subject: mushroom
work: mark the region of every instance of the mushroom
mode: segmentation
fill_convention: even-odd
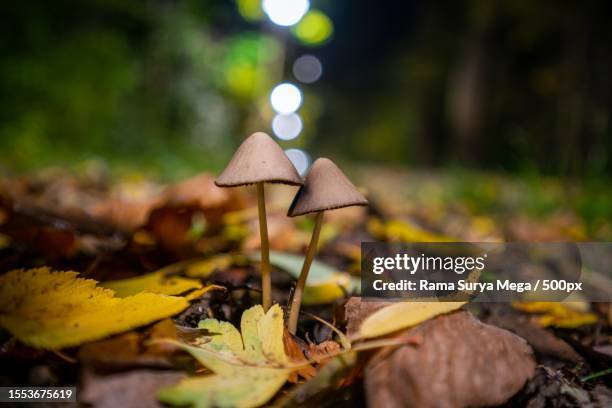
[[[288,211],[288,216],[293,217],[316,212],[315,225],[302,268],[291,301],[288,328],[293,335],[296,331],[299,313],[307,276],[316,251],[323,218],[324,211],[353,206],[364,206],[368,204],[366,199],[347,178],[337,166],[330,160],[326,158],[320,158],[315,161],[306,177],[304,184],[297,193]]]
[[[258,212],[261,242],[262,301],[264,310],[268,310],[271,305],[271,286],[268,237],[266,215],[264,191],[264,183],[278,183],[299,186],[304,183],[292,163],[278,144],[268,135],[262,132],[256,132],[247,138],[240,146],[225,169],[215,181],[216,185],[220,187],[232,187],[256,184],[257,188]]]

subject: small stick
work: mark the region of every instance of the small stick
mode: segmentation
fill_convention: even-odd
[[[262,302],[264,311],[267,311],[271,305],[271,283],[269,257],[269,245],[268,236],[264,191],[264,183],[260,181],[257,185],[257,191],[258,211],[260,231],[261,249],[261,261],[260,265],[262,284]]]
[[[288,329],[291,334],[295,334],[296,333],[302,298],[308,274],[317,249],[324,211],[320,211],[316,213],[315,224],[311,239],[301,271],[292,297],[289,316]]]
[[[65,354],[60,351],[55,350],[55,351],[52,352],[57,355],[59,357],[68,362],[68,363],[75,364],[79,361],[78,360]]]

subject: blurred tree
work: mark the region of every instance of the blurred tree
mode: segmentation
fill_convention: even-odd
[[[366,2],[341,3],[336,12],[340,19],[334,43],[321,50],[327,70],[323,86],[326,99],[336,101],[326,110],[319,142],[324,150],[339,148],[362,160],[432,165],[447,164],[472,165],[497,170],[539,172],[573,176],[612,176],[612,144],[610,118],[612,103],[612,80],[608,74],[612,66],[611,27],[608,20],[612,7],[609,2],[597,0],[564,2],[490,1],[485,0],[428,2],[414,1],[390,1],[385,8],[377,8]]]
[[[14,169],[58,163],[68,165],[83,158],[100,157],[108,161],[157,168],[167,175],[205,168],[214,168],[223,163],[239,136],[247,111],[262,91],[261,83],[265,78],[265,63],[274,59],[279,50],[275,40],[237,24],[235,5],[206,1],[76,1],[65,0],[57,2],[16,2],[7,6],[5,21],[1,28],[3,57],[0,63],[0,155],[5,166]]]

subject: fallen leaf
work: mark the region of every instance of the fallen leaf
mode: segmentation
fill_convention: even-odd
[[[203,233],[214,231],[222,226],[223,215],[228,211],[243,207],[238,193],[217,187],[214,183],[214,178],[209,174],[203,173],[192,178],[167,187],[162,193],[158,205],[151,210],[145,228],[155,239],[158,244],[181,259],[196,252],[199,247],[198,242]],[[206,249],[210,251],[210,244]],[[209,244],[214,242],[209,240]]]
[[[134,331],[126,333],[104,340],[83,345],[79,350],[79,362],[88,368],[97,371],[114,371],[127,368],[140,367],[170,368],[173,350],[154,343],[150,345],[150,341],[161,339],[177,339],[177,330],[171,319],[165,319],[149,328],[143,333]]]
[[[382,349],[375,354],[366,365],[364,373],[366,394],[369,406],[402,407],[449,407],[490,406],[502,404],[516,393],[534,373],[535,367],[531,349],[523,339],[507,331],[481,323],[468,312],[461,312],[437,317],[402,333],[406,336],[419,336],[426,339],[417,346],[411,345]]]
[[[505,314],[495,313],[487,318],[485,322],[510,331],[525,339],[533,348],[537,353],[558,358],[575,363],[583,361],[583,359],[569,344],[552,333],[538,326],[533,324],[523,317],[510,314]]]
[[[379,309],[364,319],[356,336],[360,339],[365,339],[377,337],[384,335],[417,325],[436,316],[454,311],[462,306],[467,302],[425,302],[407,301],[395,303],[389,306]]]
[[[159,197],[155,196],[140,198],[137,200],[130,200],[123,197],[112,196],[107,199],[93,205],[88,212],[94,218],[107,223],[121,231],[128,233],[134,231],[143,226],[146,222],[152,209],[159,204]]]
[[[208,258],[191,262],[185,267],[185,275],[194,278],[205,278],[217,271],[223,271],[234,265],[243,265],[247,263],[246,258],[238,254],[229,254],[221,253]]]
[[[100,408],[136,407],[143,408],[159,408],[164,407],[156,399],[155,393],[158,389],[178,383],[185,377],[184,373],[173,371],[134,370],[124,373],[102,376],[89,372],[84,373],[83,387],[79,393],[79,401]]]
[[[333,358],[342,352],[342,348],[340,344],[332,340],[326,340],[319,344],[309,344],[307,351],[307,355],[310,360],[313,360],[322,365],[326,364]]]
[[[383,221],[377,218],[373,218],[368,221],[367,225],[369,233],[380,239],[384,239],[393,242],[452,242],[457,240],[450,237],[429,232],[416,226],[408,221],[396,220]]]
[[[283,335],[284,350],[290,361],[296,363],[301,363],[307,360],[301,347],[298,343],[300,340],[285,329]],[[292,383],[298,383],[298,375],[305,379],[310,379],[315,375],[316,369],[311,365],[305,365],[289,375],[288,381]]]
[[[513,302],[512,305],[515,309],[529,313],[538,314],[536,321],[541,327],[576,328],[581,326],[593,324],[598,321],[598,315],[587,311],[581,311],[585,308],[578,309],[578,306],[571,302],[566,303],[562,302]]]
[[[174,405],[193,405],[199,407],[219,406],[254,407],[264,404],[274,396],[287,380],[293,369],[288,367],[290,361],[285,352],[283,341],[284,322],[282,309],[276,304],[265,313],[260,304],[244,311],[241,321],[241,334],[232,324],[214,319],[206,319],[200,322],[199,328],[205,330],[207,334],[199,339],[196,346],[173,342],[189,353],[214,374],[204,376],[187,378],[175,386],[161,390],[158,395],[162,402]]]
[[[78,278],[78,272],[53,272],[47,267],[28,270],[14,270],[0,276],[0,325],[25,344],[44,349],[58,349],[77,345],[90,341],[96,340],[159,320],[173,315],[185,309],[189,304],[185,298],[149,293],[142,293],[124,298],[114,297],[113,291],[96,286],[95,280]]]
[[[355,337],[359,331],[360,326],[367,317],[379,309],[392,305],[395,302],[377,301],[363,301],[361,297],[351,297],[345,304],[344,308],[347,336],[351,338]]]
[[[201,212],[197,207],[170,207],[164,206],[152,210],[147,223],[144,229],[148,232],[155,238],[155,242],[179,258],[191,256],[194,252],[194,240],[190,233],[194,220],[198,219]]]
[[[349,352],[337,356],[332,359],[311,379],[303,384],[295,387],[276,401],[274,405],[276,407],[315,406],[324,406],[326,402],[329,402],[329,395],[325,393],[335,392],[344,382],[347,376],[353,369],[357,360],[357,352]]]
[[[229,203],[233,197],[231,193],[225,189],[217,187],[214,183],[215,177],[205,172],[191,178],[169,186],[162,192],[162,197],[163,205],[176,206],[188,206],[195,205],[202,209],[208,209],[221,208]]]
[[[190,290],[203,288],[199,280],[185,278],[177,276],[170,276],[162,270],[131,278],[101,282],[100,286],[114,291],[116,296],[121,298],[137,294],[143,292],[147,292],[170,295],[176,295],[184,293]]]

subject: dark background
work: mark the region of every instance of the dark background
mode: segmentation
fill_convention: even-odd
[[[609,179],[612,174],[612,140],[610,133],[612,50],[611,4],[605,1],[389,1],[385,2],[312,0],[311,7],[325,12],[334,24],[333,36],[321,46],[304,46],[289,29],[276,27],[264,17],[253,22],[243,18],[235,1],[15,1],[3,8],[0,72],[0,159],[5,172],[21,171],[56,164],[72,167],[94,159],[114,169],[141,168],[169,179],[206,169],[219,170],[241,139],[256,129],[270,132],[271,111],[266,97],[275,83],[284,80],[293,81],[291,63],[304,52],[317,56],[323,64],[323,77],[316,83],[302,86],[304,130],[296,140],[283,143],[283,147],[301,147],[314,158],[323,154],[359,164],[363,162],[417,167],[472,168],[523,175],[553,175],[580,181]],[[235,74],[244,68],[250,73],[242,80]]]

